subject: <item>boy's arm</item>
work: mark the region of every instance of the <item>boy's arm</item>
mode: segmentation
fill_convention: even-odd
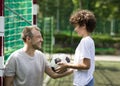
[[[76,69],[81,70],[88,70],[90,67],[90,59],[86,58],[85,58],[80,61],[82,62],[77,64],[71,63],[66,63],[60,62],[58,63],[59,67],[55,70],[58,72],[60,72],[65,69],[68,68]]]

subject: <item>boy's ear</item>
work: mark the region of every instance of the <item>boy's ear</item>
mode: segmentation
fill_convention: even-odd
[[[84,24],[82,25],[86,27],[86,24]]]
[[[86,24],[84,24],[83,27],[86,28]]]

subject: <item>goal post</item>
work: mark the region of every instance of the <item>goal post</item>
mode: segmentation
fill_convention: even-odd
[[[0,86],[3,86],[3,76],[4,62],[4,0],[1,0],[0,5]]]

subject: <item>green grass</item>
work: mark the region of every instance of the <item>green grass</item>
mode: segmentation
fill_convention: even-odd
[[[119,83],[120,78],[119,74],[120,76],[120,66],[119,68],[120,62],[104,62],[106,61],[101,62],[97,61],[99,62],[96,62],[96,69],[94,74],[95,78],[95,86],[120,86],[120,81]]]
[[[120,62],[112,62],[100,61],[96,61],[96,67],[94,75],[95,79],[95,86],[120,86],[120,81],[119,83],[120,77],[120,69],[119,65],[120,67]],[[74,86],[72,84],[73,78],[72,80],[73,76],[74,75],[70,75],[62,78],[56,79],[50,79],[50,80],[47,85],[48,86]]]

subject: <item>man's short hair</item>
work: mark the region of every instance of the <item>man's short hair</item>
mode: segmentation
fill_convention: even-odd
[[[36,26],[26,26],[23,30],[21,36],[24,42],[26,41],[26,37],[29,36],[31,39],[33,36],[32,30],[34,29],[40,31],[40,29]]]

